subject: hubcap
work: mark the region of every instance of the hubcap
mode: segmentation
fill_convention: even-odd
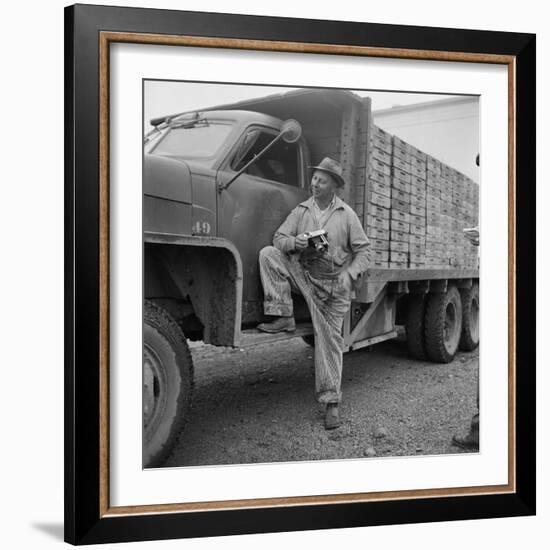
[[[166,395],[166,391],[162,391],[166,384],[166,380],[162,364],[157,354],[149,346],[144,346],[143,357],[143,428],[148,431],[155,425],[165,404]]]
[[[475,296],[472,300],[470,310],[470,318],[471,336],[473,341],[477,343],[479,339],[479,303]]]
[[[458,333],[458,318],[456,305],[452,302],[449,302],[446,308],[445,316],[444,337],[444,344],[448,353],[453,354],[456,349]]]

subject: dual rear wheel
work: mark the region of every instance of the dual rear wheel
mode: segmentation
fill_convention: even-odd
[[[459,290],[455,285],[449,285],[446,292],[423,294],[411,294],[409,298],[406,323],[408,349],[412,357],[421,360],[428,360],[439,363],[448,363],[453,360],[458,350],[471,351],[479,345],[479,286],[475,281],[471,288]]]

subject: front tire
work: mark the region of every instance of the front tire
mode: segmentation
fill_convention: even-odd
[[[459,346],[460,349],[467,352],[475,350],[479,344],[479,284],[475,282],[472,287],[461,291],[461,296],[463,312],[462,319],[462,331]]]
[[[184,424],[191,399],[193,384],[193,365],[186,338],[173,318],[163,309],[152,302],[146,300],[144,309],[143,388],[143,467],[156,467],[161,465],[173,446],[177,436]]]
[[[430,293],[427,299],[425,319],[425,341],[426,353],[431,361],[439,363],[448,363],[453,360],[457,351],[462,329],[462,305],[459,290],[454,286],[449,286],[446,293]]]

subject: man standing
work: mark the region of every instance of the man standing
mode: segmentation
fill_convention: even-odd
[[[477,401],[477,411],[471,419],[470,429],[467,435],[463,437],[455,435],[452,438],[452,443],[457,446],[464,449],[479,450],[479,384],[478,382]],[[477,227],[464,229],[463,231],[465,236],[474,246],[479,247],[480,242],[479,225]],[[479,168],[480,162],[480,156],[478,152],[475,161],[476,164]]]
[[[464,449],[479,450],[479,386],[478,384],[477,405],[477,411],[471,419],[470,429],[467,435],[463,437],[462,436],[454,435],[452,439],[452,443],[457,446]],[[466,237],[474,246],[479,246],[479,225],[478,227],[463,230]],[[479,154],[476,159],[476,162],[479,166]]]
[[[272,333],[295,330],[291,290],[303,294],[310,312],[314,331],[315,345],[315,391],[318,402],[326,404],[325,429],[333,429],[340,425],[338,404],[341,400],[341,387],[343,347],[342,326],[344,315],[348,311],[354,286],[368,266],[370,255],[369,241],[355,212],[336,195],[337,188],[345,186],[341,164],[327,156],[314,170],[311,182],[312,197],[295,207],[274,235],[273,244],[262,249],[259,256],[260,272],[264,293],[264,313],[274,318],[269,322],[258,324],[258,330]],[[326,231],[329,248],[311,246],[307,233],[321,229]]]

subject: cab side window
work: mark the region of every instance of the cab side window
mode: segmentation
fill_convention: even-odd
[[[257,177],[293,186],[299,186],[299,147],[296,143],[288,144],[281,139],[258,160],[248,167],[245,173]],[[278,133],[256,128],[248,131],[231,163],[231,168],[237,172],[244,166],[256,155],[264,149],[275,137]]]

